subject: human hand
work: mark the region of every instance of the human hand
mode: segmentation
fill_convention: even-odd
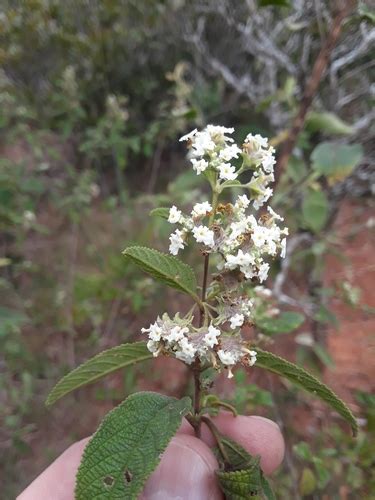
[[[221,500],[223,496],[215,477],[214,471],[219,467],[210,447],[215,445],[214,439],[205,424],[202,425],[202,440],[195,437],[193,429],[185,420],[164,453],[160,464],[148,480],[139,500],[170,500],[174,499],[193,500]],[[224,412],[212,419],[220,432],[238,442],[252,455],[261,455],[261,466],[265,474],[270,474],[281,464],[284,454],[284,441],[279,428],[273,421],[257,416],[243,416],[233,417],[231,413]],[[18,496],[17,500],[74,500],[75,478],[83,451],[90,438],[86,438],[72,445],[60,456]]]

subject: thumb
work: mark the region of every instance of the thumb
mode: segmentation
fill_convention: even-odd
[[[159,465],[147,482],[142,494],[139,500],[173,500],[177,499],[192,500],[221,500],[223,497],[215,477],[214,471],[219,467],[216,459],[208,446],[199,439],[190,435],[178,434],[173,438],[165,452]]]

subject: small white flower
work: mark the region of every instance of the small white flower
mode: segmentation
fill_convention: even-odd
[[[178,140],[181,142],[191,140],[196,134],[197,133],[197,129],[194,129],[194,130],[183,136]]]
[[[257,210],[262,206],[263,206],[265,202],[267,202],[270,197],[272,196],[273,192],[272,188],[268,188],[270,187],[266,188],[260,196],[254,200],[253,205],[256,210]]]
[[[245,348],[243,348],[243,351],[249,356],[248,360],[249,362],[249,366],[253,366],[256,362],[257,358],[257,352],[253,350],[249,350]]]
[[[238,156],[241,152],[240,148],[235,144],[227,146],[220,151],[219,156],[219,157],[225,161],[229,161],[234,158],[238,158]]]
[[[202,159],[198,160],[194,158],[191,158],[191,162],[193,166],[193,170],[195,170],[198,176],[199,175],[205,171],[208,166],[208,162],[206,160]]]
[[[180,348],[180,350],[175,353],[176,357],[181,360],[187,363],[187,364],[191,364],[194,360],[197,351],[196,349],[189,341],[186,337],[183,337],[179,342],[178,344]]]
[[[211,325],[210,325],[208,329],[208,333],[204,336],[203,341],[208,347],[212,348],[215,347],[213,346],[218,344],[218,342],[217,337],[221,334],[220,330]]]
[[[192,154],[196,157],[200,157],[206,155],[204,154],[209,154],[215,149],[216,145],[209,134],[205,131],[197,133],[194,138],[192,145]]]
[[[173,224],[178,223],[181,221],[182,216],[182,212],[179,210],[178,210],[176,206],[172,206],[169,211],[168,223],[169,222]]]
[[[231,134],[235,131],[233,127],[229,128],[223,126],[219,126],[208,124],[205,129],[210,136],[215,142],[216,143],[221,143],[226,141],[229,142],[233,142],[233,138],[226,136],[226,134]]]
[[[184,337],[184,334],[189,332],[188,328],[184,327],[185,328],[182,328],[178,325],[171,329],[171,330],[169,334],[166,338],[167,338],[168,342],[177,342],[181,341]]]
[[[257,151],[258,150],[262,148],[267,148],[268,146],[268,139],[263,137],[259,134],[252,135],[254,134],[250,133],[246,136],[246,137],[244,142],[250,144],[253,149]]]
[[[233,180],[237,178],[237,174],[235,172],[235,167],[232,166],[228,163],[223,163],[219,165],[218,164],[219,175],[220,179],[227,180]]]
[[[275,166],[276,161],[274,157],[270,151],[267,151],[262,160],[262,166],[265,172],[268,173],[273,173],[274,169],[274,164]]]
[[[230,328],[234,330],[235,329],[242,326],[244,322],[244,315],[242,314],[236,314],[230,318]]]
[[[192,216],[195,217],[200,217],[204,216],[213,209],[209,202],[205,201],[205,202],[195,204],[191,213]]]
[[[271,215],[274,219],[282,221],[284,221],[284,218],[282,217],[278,214],[269,206],[267,206],[267,210]]]
[[[285,258],[286,256],[286,245],[287,241],[286,238],[283,238],[281,241],[281,249],[280,256],[281,258]]]
[[[195,239],[198,243],[203,243],[207,246],[211,247],[215,245],[214,238],[214,232],[207,227],[202,225],[194,227],[193,231],[193,235]]]
[[[270,266],[268,263],[264,263],[260,265],[258,273],[258,277],[261,283],[267,279]]]
[[[169,250],[172,255],[177,255],[179,251],[179,250],[184,248],[184,240],[183,238],[184,232],[178,229],[173,233],[171,234],[169,238],[170,242]]]
[[[231,232],[230,236],[233,240],[237,238],[242,234],[246,233],[249,229],[249,223],[247,218],[242,218],[237,222],[232,222],[230,226]]]
[[[224,365],[228,366],[233,365],[235,364],[237,360],[237,356],[234,355],[234,353],[220,349],[217,353],[220,360]]]
[[[152,340],[149,340],[147,343],[147,349],[152,353],[154,357],[157,357],[160,351],[160,347],[158,343]]]
[[[156,322],[152,324],[151,323],[149,328],[143,328],[141,329],[142,333],[149,333],[149,339],[156,342],[161,340],[162,333],[162,329],[158,324],[157,322]]]
[[[235,208],[240,209],[245,209],[249,206],[250,202],[250,201],[246,194],[238,196],[238,197],[235,204]]]
[[[226,262],[227,260],[225,267],[228,269],[234,269],[238,266],[248,266],[254,264],[254,258],[251,254],[247,253],[244,253],[240,248],[237,253],[237,255],[232,255],[230,254],[226,255]]]
[[[257,227],[253,228],[253,232],[251,236],[252,240],[257,248],[260,248],[264,246],[267,239],[267,230],[265,227],[259,226],[255,226]]]

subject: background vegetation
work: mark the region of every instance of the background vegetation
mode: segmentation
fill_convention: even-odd
[[[198,178],[186,168],[184,148],[178,143],[178,135],[211,122],[236,127],[240,141],[250,130],[271,137],[280,154],[274,208],[283,213],[291,230],[288,256],[283,263],[275,263],[269,286],[274,292],[275,307],[296,311],[305,317],[297,332],[284,315],[284,323],[265,322],[263,333],[269,337],[271,349],[310,367],[350,403],[360,420],[362,431],[354,441],[323,406],[254,370],[250,373],[236,372],[236,383],[218,382],[224,398],[237,402],[243,412],[259,412],[279,422],[289,444],[284,466],[275,479],[280,498],[347,499],[371,499],[375,492],[370,434],[375,432],[374,368],[369,350],[374,326],[374,293],[370,283],[375,270],[371,245],[373,238],[374,85],[371,52],[375,43],[375,14],[369,3],[286,0],[232,2],[228,0],[91,0],[2,0],[0,4],[0,275],[0,421],[0,467],[4,479],[2,498],[12,498],[73,440],[91,433],[102,415],[127,393],[145,387],[179,395],[186,389],[187,379],[184,368],[170,359],[167,371],[156,362],[156,372],[119,375],[65,399],[51,412],[43,407],[50,386],[65,372],[104,347],[139,338],[140,329],[160,311],[184,306],[173,295],[163,296],[158,286],[125,262],[120,252],[133,241],[162,248],[169,230],[164,222],[147,216],[151,208],[175,202],[190,207],[199,196]],[[319,56],[328,61],[320,76],[313,72]],[[340,27],[337,39],[330,45],[334,26]],[[297,130],[295,117],[304,116]]]

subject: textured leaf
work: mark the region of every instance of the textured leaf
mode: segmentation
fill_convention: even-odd
[[[269,352],[256,348],[257,354],[257,359],[256,366],[265,369],[282,376],[323,400],[341,415],[351,426],[354,436],[358,431],[358,423],[350,410],[343,401],[336,396],[334,392],[312,375],[307,372],[302,368],[292,363]]]
[[[150,211],[150,216],[158,216],[168,220],[170,208],[164,207],[158,207],[160,208],[156,208]]]
[[[349,135],[354,132],[354,128],[342,120],[336,115],[330,112],[317,112],[313,111],[309,112],[306,118],[305,127],[308,131],[313,132],[322,132],[330,134],[341,135]]]
[[[237,500],[248,499],[260,493],[261,489],[261,471],[259,465],[259,456],[254,460],[253,464],[246,469],[242,470],[228,472],[217,470],[216,473],[221,487],[225,495],[227,500]]]
[[[107,415],[85,449],[80,467],[78,471],[75,494],[77,500],[108,499],[137,499],[148,477],[158,465],[162,454],[181,423],[182,419],[191,409],[191,402],[190,398],[177,399],[150,392],[140,392],[132,395]]]
[[[268,500],[276,500],[276,498],[270,485],[263,473],[262,472],[260,480],[264,497]]]
[[[196,291],[197,285],[196,277],[191,267],[174,257],[149,248],[134,246],[126,249],[123,253],[126,257],[130,259],[143,270],[151,275],[158,280],[165,283],[169,286],[192,296],[197,299]]]
[[[263,332],[268,334],[287,333],[291,332],[301,326],[305,319],[302,314],[290,311],[286,311],[288,312],[281,313],[278,317],[274,318],[265,318],[257,321],[257,325]]]
[[[225,436],[221,434],[220,439],[221,443],[225,451],[226,456],[230,463],[224,463],[223,458],[220,451],[218,447],[214,448],[214,452],[218,460],[219,464],[226,467],[226,473],[230,470],[240,470],[245,469],[249,467],[253,467],[255,464],[259,464],[259,460],[248,453],[240,444]]]
[[[362,159],[363,155],[363,149],[360,144],[346,145],[333,142],[323,142],[317,146],[311,154],[312,166],[315,171],[322,175],[324,175],[329,179],[331,183],[342,180],[349,175]]]
[[[315,232],[319,232],[324,226],[327,221],[329,213],[329,206],[327,198],[323,191],[315,191],[309,190],[305,196],[303,200],[302,209],[302,213],[304,221],[307,227]]]
[[[75,369],[60,380],[52,390],[47,398],[46,405],[49,406],[68,393],[78,388],[91,383],[117,370],[136,363],[142,361],[152,358],[152,355],[146,346],[146,342],[135,342],[137,343],[124,344],[102,352]]]
[[[229,477],[231,492],[229,496],[227,490],[227,498],[249,498],[245,496],[238,496],[238,492],[233,492],[233,482],[240,482],[243,488],[243,481],[246,476],[247,486],[252,488],[253,493],[262,491],[266,499],[270,500],[274,500],[273,492],[268,482],[264,477],[263,473],[260,467],[260,461],[259,457],[254,457],[238,443],[225,436],[221,435],[220,440],[225,453],[225,460],[219,447],[213,449],[221,468],[218,472],[218,478],[221,472],[229,473],[234,472],[241,472],[240,476],[224,476],[224,483],[222,485],[223,490],[226,486],[226,480]],[[244,475],[244,471],[249,473]],[[259,473],[255,469],[259,471]]]

